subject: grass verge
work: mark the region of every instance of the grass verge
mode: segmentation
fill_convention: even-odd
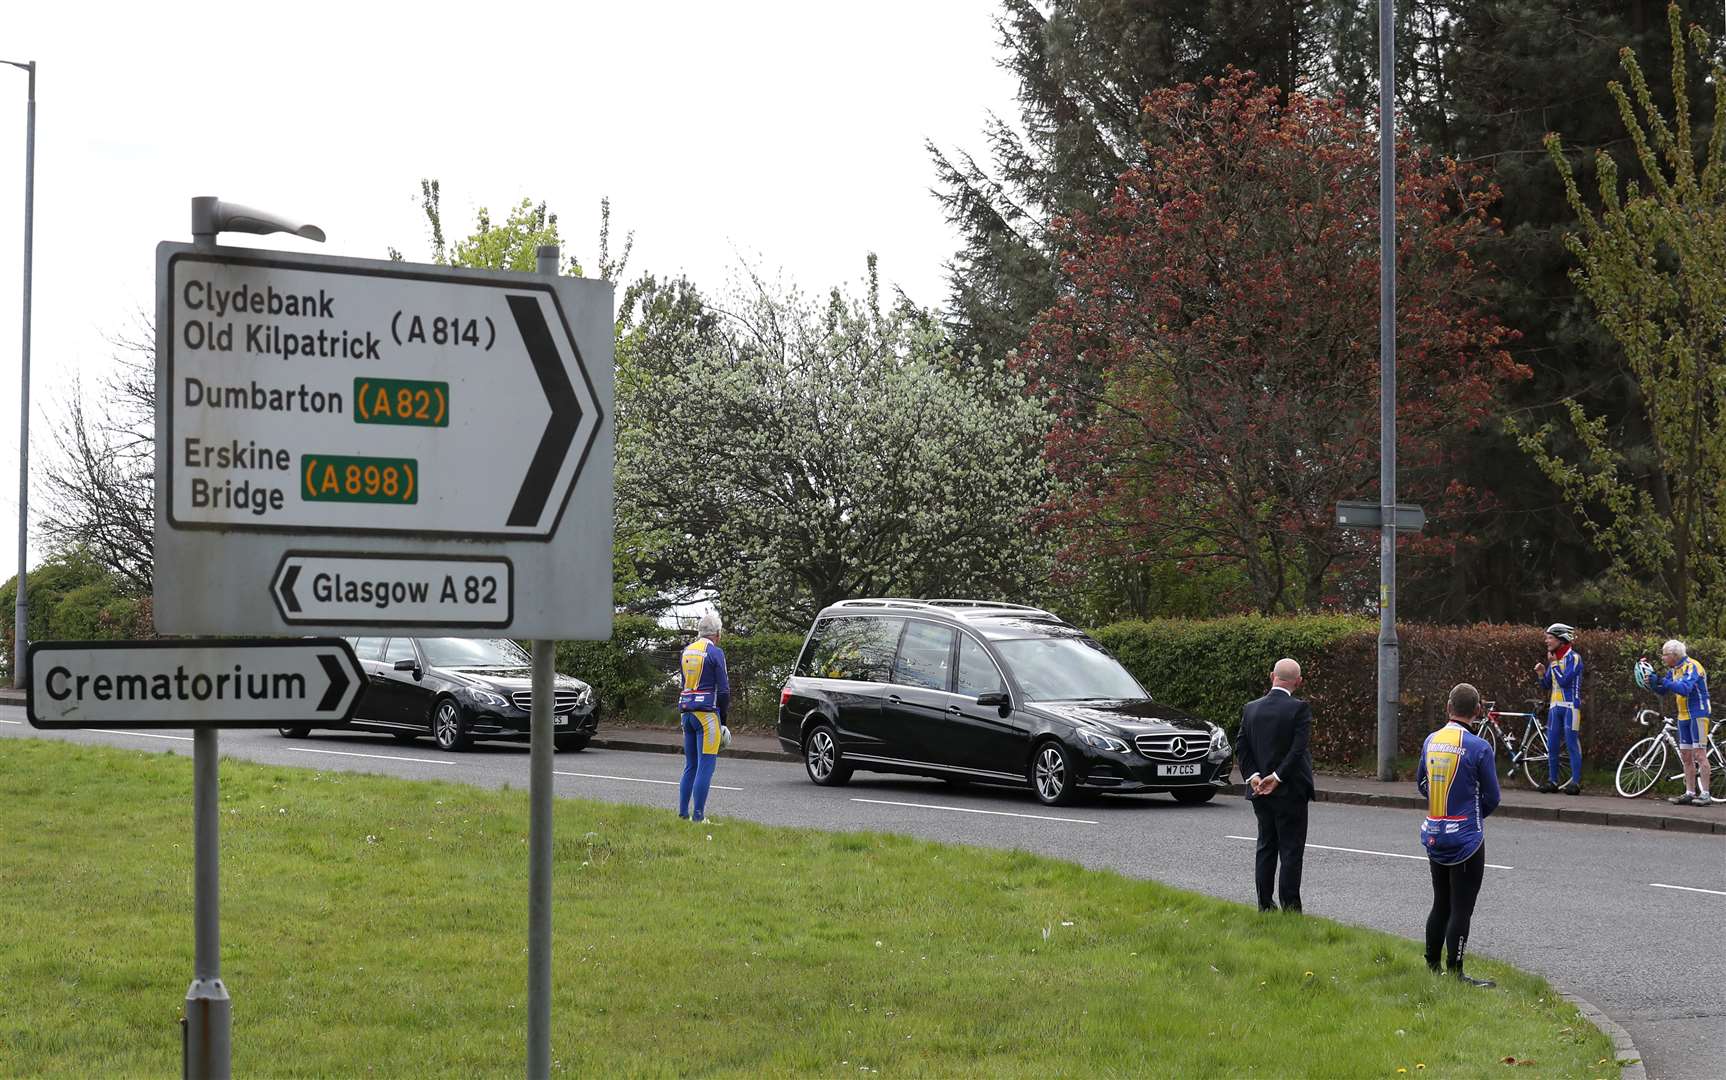
[[[553,1068],[568,1075],[816,1075],[1419,1076],[1499,1075],[1511,1058],[1517,1076],[1615,1076],[1610,1043],[1540,980],[1485,961],[1500,990],[1469,991],[1427,974],[1414,943],[1317,919],[1285,917],[1028,854],[968,849],[885,835],[810,833],[730,821],[691,827],[666,811],[569,800],[557,804]],[[518,1076],[525,1057],[526,793],[229,762],[221,764],[223,974],[233,998],[236,1076]],[[30,740],[5,741],[0,785],[0,1076],[170,1076],[179,1070],[178,1013],[192,969],[190,759]]]

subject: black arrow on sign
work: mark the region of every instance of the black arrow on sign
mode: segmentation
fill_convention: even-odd
[[[348,675],[339,658],[328,654],[320,654],[318,659],[329,677],[331,683],[317,706],[317,712],[327,712],[335,710],[341,701],[350,683]]]
[[[281,580],[278,591],[289,612],[299,614],[302,609],[295,595],[294,588],[302,568],[297,562],[288,566]]]
[[[543,390],[551,407],[551,416],[507,520],[508,526],[533,526],[539,521],[582,418],[581,407],[536,296],[510,295],[507,299]]]

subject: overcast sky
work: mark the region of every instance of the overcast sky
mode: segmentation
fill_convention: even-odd
[[[206,193],[302,218],[325,228],[328,244],[255,236],[249,243],[380,258],[394,245],[410,259],[430,258],[418,197],[420,177],[441,180],[447,234],[465,235],[480,205],[501,212],[524,196],[547,200],[558,214],[567,251],[595,263],[600,197],[611,197],[614,234],[636,233],[627,274],[684,272],[711,290],[721,287],[741,257],[808,290],[859,279],[866,251],[879,253],[883,277],[931,306],[945,300],[942,265],[957,244],[929,190],[934,179],[923,141],[978,150],[989,110],[1012,116],[1014,83],[997,65],[992,0],[877,0],[864,4],[724,0],[720,2],[485,4],[89,4],[9,4],[0,19],[0,58],[38,61],[31,469],[49,453],[51,429],[80,373],[87,387],[110,366],[109,339],[154,305],[154,245],[188,238],[189,197]],[[25,73],[0,67],[0,581],[15,564]],[[47,509],[39,486],[32,487],[32,521]]]

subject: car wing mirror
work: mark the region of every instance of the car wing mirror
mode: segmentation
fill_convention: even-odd
[[[420,676],[420,667],[418,661],[411,659],[403,659],[395,662],[392,668],[396,671],[403,672],[412,672],[417,681]]]
[[[975,702],[981,706],[996,706],[1005,708],[1010,706],[1010,699],[1008,694],[1004,692],[991,692],[978,695]]]

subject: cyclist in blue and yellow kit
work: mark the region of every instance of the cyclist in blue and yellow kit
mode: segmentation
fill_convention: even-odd
[[[721,731],[729,709],[730,693],[724,653],[717,643],[723,631],[719,616],[712,611],[702,616],[698,624],[699,636],[684,649],[681,658],[682,687],[679,702],[686,760],[679,787],[679,818],[704,821],[706,804],[721,742]]]
[[[1683,641],[1674,639],[1666,642],[1662,650],[1662,657],[1671,673],[1667,675],[1652,673],[1646,682],[1650,690],[1675,695],[1679,753],[1685,777],[1686,792],[1667,801],[1677,805],[1710,805],[1713,801],[1710,792],[1711,775],[1707,739],[1711,710],[1706,671],[1698,661],[1687,656],[1687,646]]]
[[[1417,785],[1428,800],[1428,811],[1420,830],[1421,845],[1428,856],[1433,888],[1433,902],[1426,925],[1426,960],[1430,969],[1439,973],[1442,948],[1449,973],[1463,982],[1478,987],[1493,987],[1493,982],[1464,975],[1463,963],[1473,909],[1484,877],[1485,857],[1483,820],[1498,807],[1500,799],[1492,746],[1466,728],[1479,714],[1480,700],[1477,688],[1465,683],[1456,685],[1447,698],[1447,725],[1427,736],[1417,767]]]
[[[1573,796],[1581,791],[1580,705],[1583,670],[1582,657],[1571,647],[1576,631],[1567,624],[1553,622],[1544,633],[1550,663],[1536,663],[1535,670],[1541,689],[1548,692],[1547,738],[1549,779],[1537,789],[1542,792],[1562,791]],[[1559,752],[1562,745],[1569,754],[1571,778],[1561,787],[1559,783]]]

